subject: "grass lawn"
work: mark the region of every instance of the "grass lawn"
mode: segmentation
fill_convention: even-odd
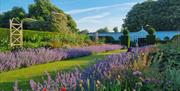
[[[69,59],[67,60],[54,62],[45,64],[37,65],[32,66],[27,68],[19,69],[11,71],[0,73],[0,90],[11,91],[13,87],[15,81],[18,81],[20,87],[24,89],[28,89],[29,87],[29,80],[32,79],[36,81],[40,81],[44,75],[45,70],[46,71],[52,74],[52,75],[58,71],[72,70],[73,69],[78,66],[79,67],[83,68],[89,66],[91,64],[95,63],[96,59],[101,59],[105,56],[108,55],[122,52],[127,50],[114,50],[116,51],[112,51],[101,53],[99,53],[84,57]]]

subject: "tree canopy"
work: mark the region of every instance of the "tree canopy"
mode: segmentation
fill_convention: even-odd
[[[180,30],[180,0],[148,0],[142,3],[139,3],[134,6],[133,7],[131,11],[129,12],[128,13],[125,20],[124,21],[123,27],[127,27],[129,31],[136,31],[140,30],[140,27],[143,26],[149,25],[156,29],[158,31],[175,30]]]
[[[9,19],[13,18],[14,17],[19,18],[23,20],[24,20],[24,28],[29,29],[41,30],[52,31],[65,31],[76,32],[78,31],[76,23],[72,18],[70,15],[66,14],[60,9],[58,8],[49,1],[51,0],[34,0],[35,3],[30,5],[29,6],[29,10],[28,14],[26,14],[23,8],[15,7],[10,11],[5,12],[1,15],[0,16],[0,21],[2,24],[1,23],[0,27],[8,27],[9,23]]]
[[[118,27],[114,27],[113,30],[115,33],[119,32]]]
[[[20,7],[13,7],[12,10],[5,12],[4,13],[0,15],[0,27],[7,27],[5,28],[9,27],[9,19],[14,18],[12,17],[17,18],[21,20],[26,17],[26,14],[24,9]]]

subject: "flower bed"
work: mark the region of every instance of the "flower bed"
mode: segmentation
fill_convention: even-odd
[[[62,60],[64,59],[78,57],[90,55],[95,52],[95,53],[108,51],[112,50],[121,49],[121,46],[119,45],[99,45],[97,46],[92,46],[79,48],[63,49],[47,49],[43,48],[33,49],[28,49],[16,51],[10,52],[4,52],[0,53],[0,72],[2,71],[6,71],[14,69],[26,67],[36,64],[41,64],[56,61]]]
[[[142,74],[139,70],[141,69],[137,68],[133,64],[139,63],[140,61],[141,65],[147,61],[145,57],[152,49],[151,47],[143,47],[145,48],[134,49],[133,48],[131,52],[126,53],[116,54],[107,56],[104,60],[100,60],[94,65],[89,67],[83,71],[82,72],[77,69],[75,71],[67,73],[57,73],[57,74],[54,79],[47,73],[46,73],[48,77],[47,80],[44,80],[43,83],[37,83],[31,79],[30,83],[32,90],[37,91],[41,91],[44,89],[52,91],[58,91],[62,89],[65,89],[65,91],[120,91],[126,89],[132,90],[134,89],[138,89],[140,84],[136,82],[136,80],[140,80],[139,78]],[[147,80],[143,78],[141,82],[145,82]],[[16,85],[15,88],[17,88]]]

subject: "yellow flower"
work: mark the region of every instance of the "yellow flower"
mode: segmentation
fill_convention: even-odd
[[[83,82],[83,80],[80,80],[80,84],[84,83]]]
[[[79,84],[80,87],[82,87],[82,84]]]

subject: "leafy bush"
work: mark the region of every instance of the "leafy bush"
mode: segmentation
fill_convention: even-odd
[[[34,48],[41,47],[43,42],[43,46],[47,46],[45,45],[44,44],[48,44],[46,45],[48,46],[52,45],[53,41],[56,42],[61,42],[62,45],[58,47],[66,46],[64,45],[68,44],[70,46],[80,46],[92,44],[92,42],[87,35],[75,33],[67,33],[69,34],[62,32],[49,32],[37,31],[27,30],[23,30],[23,33],[24,47],[28,48],[26,47],[32,48],[30,47]],[[3,44],[3,46],[0,46],[1,47],[8,47],[8,45],[4,45],[6,43],[7,44],[9,43],[9,29],[1,28],[0,29],[0,38],[3,39],[3,41],[1,40],[2,43],[0,44]],[[5,40],[4,42],[4,39],[8,40],[7,43]],[[27,43],[29,44],[26,44]]]
[[[154,27],[148,26],[147,29],[147,31],[149,35],[147,35],[147,44],[151,45],[155,44],[156,40],[156,35],[153,34],[157,31],[153,28]]]
[[[170,40],[175,41],[179,41],[180,39],[180,35],[176,35]]]
[[[128,35],[125,35],[121,36],[120,40],[121,38],[121,44],[126,46],[128,49],[130,46],[130,36]]]
[[[49,27],[48,29],[48,25],[47,22],[34,19],[30,18],[25,18],[24,20],[23,18],[24,26],[23,24],[24,28],[25,29],[36,30],[41,31],[45,30],[48,31]],[[50,30],[49,29],[49,31],[50,31]]]
[[[159,46],[160,50],[154,53],[153,52],[152,58],[153,56],[153,60],[151,65],[151,69],[155,72],[159,74],[156,78],[157,80],[157,78],[161,81],[158,85],[158,88],[164,90],[171,91],[169,90],[173,91],[177,91],[179,90],[180,82],[179,83],[180,79],[179,69],[180,65],[179,63],[180,55],[179,57],[180,48],[178,47],[179,45],[179,41],[174,41],[176,42],[167,43],[169,44],[161,45]],[[159,76],[160,78],[157,77]],[[155,69],[157,70],[154,70]]]
[[[129,35],[129,30],[128,32],[127,28],[126,28],[122,30],[124,36],[125,35]]]
[[[148,28],[148,31],[146,31],[150,34],[148,35],[155,35],[153,34],[157,31],[153,28],[152,27]]]

